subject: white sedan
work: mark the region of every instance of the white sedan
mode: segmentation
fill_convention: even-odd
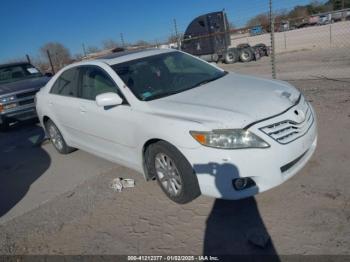
[[[164,192],[170,199],[178,203],[187,203],[202,194],[218,198],[233,199],[248,197],[272,188],[282,183],[297,173],[308,161],[316,148],[317,130],[315,113],[312,107],[300,92],[288,83],[226,72],[215,66],[180,51],[151,49],[139,51],[116,53],[96,60],[82,62],[70,65],[58,72],[36,96],[37,112],[41,123],[58,152],[66,154],[78,148],[138,171],[148,180],[156,179]]]

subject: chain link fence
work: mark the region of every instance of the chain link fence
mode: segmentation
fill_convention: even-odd
[[[229,22],[228,30],[222,33],[229,34],[230,48],[234,48],[246,44],[252,46],[263,44],[270,48],[271,52],[269,57],[264,56],[260,59],[246,63],[238,62],[231,64],[220,64],[225,70],[271,78],[275,78],[283,80],[314,79],[339,79],[350,78],[350,0],[334,0],[312,1],[308,4],[296,6],[297,1],[283,0],[250,0],[236,6],[232,0],[225,11]],[[163,24],[167,25],[167,35],[154,35],[152,40],[146,42],[140,40],[133,45],[127,43],[128,35],[121,33],[118,46],[129,49],[146,48],[151,46],[177,48],[182,41],[182,45],[186,41],[183,37],[191,19],[187,21],[180,21],[169,17]],[[111,51],[105,50],[87,55],[83,44],[84,55],[81,59],[90,59]],[[201,37],[214,37],[208,34]],[[153,27],[149,26],[149,30],[151,33]]]
[[[231,26],[230,30],[231,48],[244,44],[254,45],[262,43],[271,47],[271,56],[247,63],[221,64],[225,69],[243,73],[284,80],[313,79],[326,78],[335,79],[350,78],[350,10],[346,4],[350,4],[346,0],[319,1],[315,1],[303,6],[294,6],[293,1],[281,0],[259,1],[255,9],[261,10],[257,13],[253,13],[242,5],[241,9],[236,9],[232,11],[226,11]],[[186,29],[187,24],[178,22],[177,29],[182,36]],[[274,59],[270,58],[274,55]]]

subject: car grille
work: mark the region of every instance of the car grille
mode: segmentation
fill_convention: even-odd
[[[35,96],[35,95],[38,91],[37,89],[36,91],[32,91],[23,93],[16,94],[16,96],[18,99],[27,97],[31,96]]]
[[[309,129],[312,125],[314,121],[314,117],[310,108],[307,102],[303,99],[300,103],[302,104],[300,110],[305,114],[305,118],[302,122],[298,123],[294,121],[290,120],[286,120],[269,125],[259,129],[276,141],[281,144],[287,144],[301,137],[307,133]]]
[[[32,97],[31,99],[20,101],[17,103],[20,105],[34,104],[34,100]]]

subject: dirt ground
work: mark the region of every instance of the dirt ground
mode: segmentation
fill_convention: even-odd
[[[304,49],[319,48],[329,49],[328,48],[350,47],[350,21],[345,21],[319,26],[314,26],[281,32],[275,32],[275,42],[276,52],[295,51],[299,51]],[[231,35],[231,44],[233,47],[243,43],[248,43],[252,46],[261,43],[271,46],[271,41],[269,33],[254,36],[250,36],[247,32],[247,34],[239,34]]]
[[[182,254],[318,254],[350,254],[350,173],[349,169],[350,149],[350,79],[337,80],[316,80],[292,81],[290,82],[301,89],[317,111],[319,130],[319,143],[314,156],[302,171],[281,186],[252,198],[236,201],[218,200],[202,196],[191,203],[184,205],[177,205],[168,200],[155,182],[145,182],[140,175],[128,169],[110,163],[80,151],[67,156],[60,156],[55,152],[50,144],[24,143],[20,136],[38,130],[31,124],[22,126],[0,136],[1,152],[1,178],[9,187],[14,186],[10,177],[16,173],[18,179],[28,180],[17,200],[0,198],[0,205],[6,207],[1,216],[15,209],[30,195],[38,205],[12,216],[0,224],[0,254]],[[116,177],[136,178],[136,187],[119,193],[113,191],[110,187],[110,181]],[[258,247],[251,242],[252,236],[265,237],[270,236],[270,240],[265,247]],[[69,185],[65,190],[59,190],[61,176]],[[10,145],[5,141],[10,141],[12,136],[16,136],[16,141],[22,141],[19,145]],[[85,180],[79,179],[92,168],[93,172]],[[20,165],[13,165],[19,155],[22,160]],[[11,156],[6,158],[9,147],[14,151]],[[40,154],[40,158],[31,159],[34,154]],[[58,190],[54,195],[46,192]],[[39,182],[45,177],[46,183]],[[25,161],[27,155],[31,160]]]
[[[277,78],[283,80],[321,79],[328,78],[334,79],[343,78],[350,78],[350,48],[340,47],[338,48],[332,48],[318,49],[314,48],[310,49],[306,49],[296,52],[292,51],[279,53],[276,54],[276,70]],[[244,64],[240,63],[230,64],[232,65],[220,64],[220,66],[229,71],[260,76],[268,78],[271,78],[271,62],[270,57],[263,57],[259,60]]]

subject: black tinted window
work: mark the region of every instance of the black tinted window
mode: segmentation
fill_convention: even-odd
[[[77,89],[78,70],[76,68],[72,68],[67,70],[61,74],[54,84],[51,90],[51,93],[66,96],[78,97],[77,96],[78,87]]]
[[[30,64],[26,63],[22,64],[12,65],[5,66],[7,65],[1,66],[0,67],[0,84],[5,83],[13,82],[29,78],[39,77],[43,76],[42,75],[35,67]]]
[[[94,100],[96,100],[95,99],[97,95],[109,92],[113,92],[117,93],[117,88],[115,84],[107,74],[101,69],[97,67],[93,66],[88,66],[90,67],[82,67],[81,91],[80,97],[85,99]]]
[[[114,65],[112,67],[122,80],[127,85],[137,98],[144,101],[151,100],[182,92],[189,89],[194,88],[200,85],[217,79],[224,76],[226,73],[198,59],[186,54],[179,52],[170,52],[167,53],[146,57]]]

